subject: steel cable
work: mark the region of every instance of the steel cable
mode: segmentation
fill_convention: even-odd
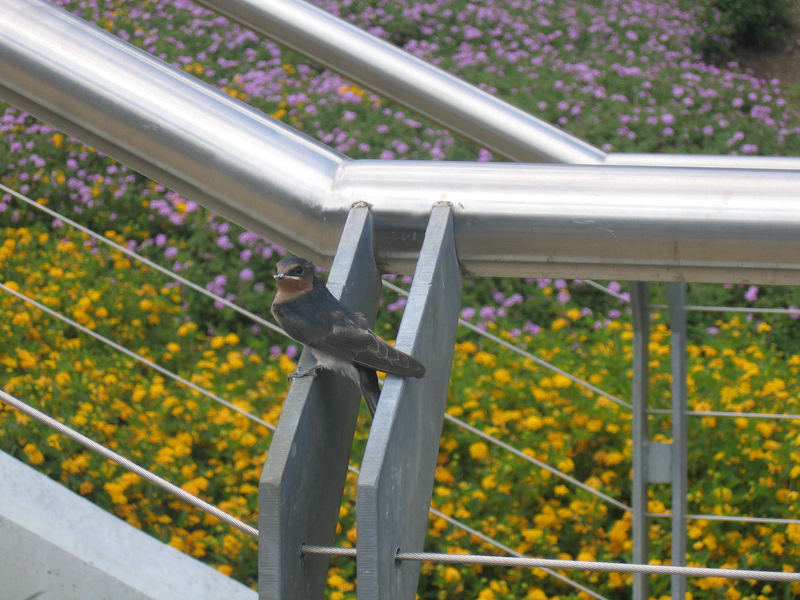
[[[50,308],[0,282],[0,288],[29,304],[64,322],[86,334],[110,346],[116,350],[184,385],[242,415],[249,419],[274,431],[275,426],[241,408],[177,374],[138,354]]]
[[[595,571],[602,572],[641,573],[652,575],[680,575],[686,577],[740,579],[786,582],[800,582],[800,572],[748,570],[742,569],[696,567],[588,561],[468,554],[452,554],[428,552],[411,552],[397,551],[396,560],[472,565]],[[302,550],[303,554],[315,554],[357,557],[357,548],[346,548],[327,546],[303,545]]]
[[[46,425],[108,459],[116,463],[191,505],[217,518],[231,526],[257,539],[258,535],[258,530],[234,517],[202,499],[192,494],[97,442],[0,389],[0,399],[25,414]]]

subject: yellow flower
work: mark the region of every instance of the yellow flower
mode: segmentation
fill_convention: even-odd
[[[565,473],[571,472],[574,468],[574,462],[570,458],[566,457],[557,463],[557,468],[561,471]]]
[[[512,380],[512,375],[508,369],[498,369],[494,371],[493,376],[494,379],[498,384],[503,385],[510,383]]]
[[[483,442],[475,442],[469,446],[470,455],[473,459],[478,460],[484,460],[488,455],[488,446]]]
[[[44,457],[43,455],[36,445],[32,443],[29,443],[24,446],[24,450],[30,462],[35,465],[41,465],[44,461]]]
[[[551,328],[554,331],[556,331],[569,326],[569,322],[566,318],[560,317],[552,321]]]
[[[497,358],[493,355],[484,351],[478,351],[475,355],[473,360],[477,363],[483,366],[490,367],[494,367]]]
[[[552,378],[553,386],[557,388],[564,388],[568,387],[572,385],[572,380],[568,377],[560,373],[556,373]]]
[[[451,566],[445,567],[444,578],[446,582],[450,583],[461,580],[461,575],[459,571]]]
[[[181,486],[184,490],[194,495],[198,495],[202,491],[206,490],[209,484],[208,480],[203,477],[197,477],[185,483]]]
[[[488,475],[483,477],[481,481],[481,485],[483,489],[488,490],[495,488],[497,485],[497,483],[494,475]]]
[[[280,358],[279,367],[281,371],[285,374],[290,373],[295,370],[296,366],[295,364],[286,354],[282,354]]]
[[[470,341],[468,341],[455,345],[457,350],[460,350],[465,353],[470,354],[474,353],[478,350],[476,344]],[[800,358],[800,355],[797,356]]]
[[[335,573],[328,576],[328,583],[329,587],[336,588],[341,591],[351,591],[354,589],[354,585],[343,578],[339,575]]]
[[[243,543],[232,534],[228,534],[223,537],[222,544],[223,552],[228,555],[237,555],[241,549]]]
[[[197,325],[193,322],[189,322],[185,323],[178,327],[177,332],[179,336],[184,337],[197,329]]]
[[[106,482],[103,487],[110,497],[114,504],[127,504],[128,500],[124,493],[124,491],[127,486],[117,482]]]
[[[534,431],[539,429],[543,426],[543,422],[541,418],[537,415],[529,415],[523,422],[524,426],[528,429]]]
[[[241,437],[240,442],[242,445],[250,447],[257,443],[258,439],[253,433],[247,432]]]
[[[800,524],[793,523],[786,526],[786,536],[788,540],[794,544],[800,544]]]

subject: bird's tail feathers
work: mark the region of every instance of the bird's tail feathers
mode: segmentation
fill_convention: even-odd
[[[371,417],[374,417],[378,402],[380,393],[380,389],[378,383],[378,378],[376,372],[372,369],[356,365],[356,369],[359,377],[359,386],[368,408],[370,412]]]
[[[353,361],[358,365],[362,365],[394,375],[419,378],[423,377],[426,371],[425,367],[419,361],[384,341],[371,331],[373,344],[367,351],[358,353]]]

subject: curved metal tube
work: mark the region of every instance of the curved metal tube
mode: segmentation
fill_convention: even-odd
[[[322,232],[320,227],[301,227],[303,218],[312,221],[324,203],[330,182],[346,158],[321,143],[296,133],[293,129],[72,15],[41,0],[0,0],[0,97],[63,130],[168,187],[282,245],[293,246],[295,229],[315,247],[314,237]]]
[[[453,204],[456,244],[462,269],[476,275],[588,277],[651,280],[750,281],[768,283],[800,283],[800,171],[650,167],[352,161],[284,125],[41,0],[0,0],[0,96],[205,206],[286,247],[328,266],[350,207],[356,201],[372,205],[377,258],[385,270],[411,271],[432,205],[443,201]]]
[[[597,164],[603,161],[605,155],[602,151],[571,135],[388,43],[302,0],[198,0],[201,4],[221,13],[387,97],[443,125],[458,135],[474,141],[511,160],[521,162],[548,162],[578,164]]]

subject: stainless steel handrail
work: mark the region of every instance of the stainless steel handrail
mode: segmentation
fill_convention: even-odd
[[[520,276],[535,272],[543,276],[776,283],[800,283],[800,171],[655,167],[354,161],[42,0],[0,0],[0,96],[217,212],[286,247],[328,266],[350,207],[360,201],[372,205],[377,258],[385,270],[411,271],[432,206],[444,200],[452,205],[457,249],[461,266],[471,274]]]

